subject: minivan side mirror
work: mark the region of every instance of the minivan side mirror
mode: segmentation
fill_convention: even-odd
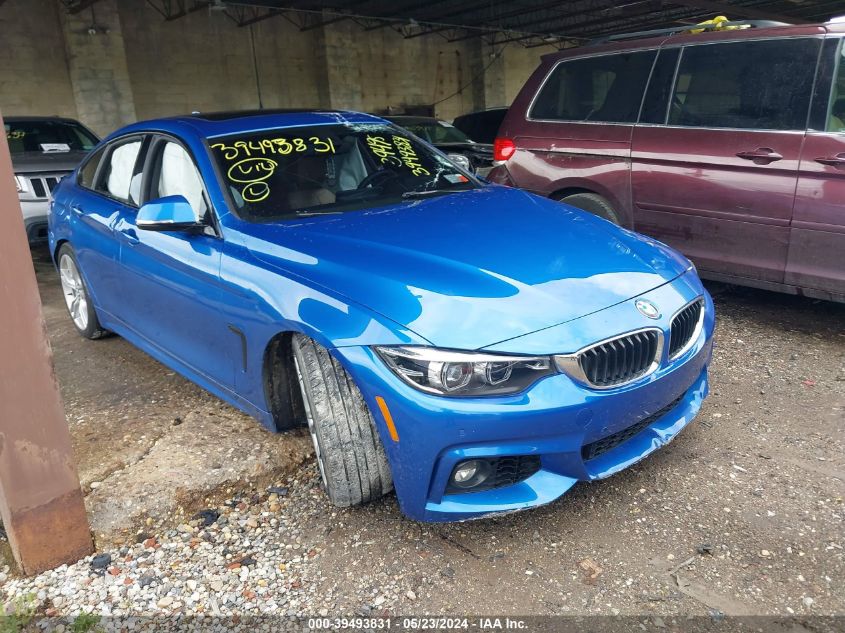
[[[185,197],[181,195],[173,195],[150,201],[145,204],[139,209],[136,220],[137,228],[153,231],[184,231],[200,229],[204,226]]]

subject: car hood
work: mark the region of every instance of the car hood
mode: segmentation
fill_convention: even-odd
[[[272,266],[325,287],[398,323],[440,347],[475,349],[572,320],[622,302],[661,285],[683,273],[689,262],[667,247],[572,207],[517,190],[493,186],[376,209],[272,224],[249,224],[247,244],[254,256]]]
[[[12,155],[13,170],[17,173],[56,172],[69,172],[75,169],[88,154],[84,151],[70,151],[68,152],[53,152],[49,153],[39,152],[26,152]]]

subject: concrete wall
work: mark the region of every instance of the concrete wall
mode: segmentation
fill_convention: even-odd
[[[24,114],[78,116],[70,79],[59,13],[58,3],[54,0],[9,0],[0,7],[0,108],[5,116]]]
[[[557,49],[549,47],[525,48],[521,46],[508,46],[503,52],[504,78],[503,84],[506,102],[498,105],[509,105],[521,90],[525,82],[538,66],[542,55],[557,51]]]
[[[138,117],[142,119],[188,112],[259,108],[259,91],[250,37],[254,37],[263,107],[295,107],[303,105],[318,105],[318,74],[315,59],[317,32],[300,33],[296,27],[282,19],[267,20],[251,27],[239,28],[221,12],[200,11],[170,22],[163,21],[160,15],[147,4],[123,0],[119,3],[126,47],[126,53]]]
[[[93,6],[97,32],[90,35],[91,11],[67,17],[57,0],[7,0],[0,5],[0,28],[4,38],[0,53],[0,109],[9,114],[63,114],[78,117],[102,134],[133,120],[197,111],[257,108],[260,102],[264,107],[306,107],[345,108],[372,111],[435,103],[437,116],[448,119],[471,110],[509,104],[546,50],[508,46],[497,60],[493,58],[495,51],[477,38],[451,43],[434,34],[405,40],[389,27],[368,31],[351,22],[340,22],[304,32],[280,16],[241,29],[221,12],[202,10],[167,23],[149,4],[135,0],[101,0]]]
[[[87,13],[69,14],[64,12],[60,13],[70,81],[73,91],[78,117],[93,129],[102,132],[136,120],[135,104],[126,61],[122,22],[116,4],[112,2],[104,2],[97,5],[97,12],[90,17]]]

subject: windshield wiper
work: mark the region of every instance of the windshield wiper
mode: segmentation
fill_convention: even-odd
[[[402,199],[408,199],[423,198],[438,195],[445,195],[462,191],[466,191],[468,189],[433,189],[435,190],[413,191],[409,191],[402,194]]]

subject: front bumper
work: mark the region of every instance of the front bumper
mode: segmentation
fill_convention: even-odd
[[[39,243],[46,242],[48,235],[48,226],[49,200],[21,200],[20,203],[23,215],[27,237],[30,243]]]
[[[686,279],[666,285],[642,296],[656,299],[657,305],[682,305],[699,295],[705,296],[705,319],[701,334],[688,351],[671,362],[664,358],[658,370],[645,378],[617,388],[599,391],[580,385],[563,373],[545,378],[522,393],[506,397],[476,398],[445,398],[419,392],[396,378],[369,347],[339,347],[333,351],[355,378],[372,410],[391,466],[400,508],[411,518],[423,521],[456,521],[547,504],[562,495],[577,482],[605,478],[633,464],[672,440],[695,416],[708,392],[708,366],[712,351],[713,303],[693,274]],[[457,463],[466,459],[532,455],[540,457],[540,470],[519,483],[481,492],[446,493],[448,480]],[[610,309],[611,318],[603,311],[561,326],[590,337],[603,326],[605,337],[640,327],[635,313],[617,333],[606,329],[619,321],[612,314],[629,307],[626,302]],[[400,440],[392,441],[375,401],[376,395],[385,398]],[[557,327],[526,337],[525,345],[535,348],[525,353],[537,353],[540,336],[550,345],[559,332]],[[605,440],[605,452],[585,460],[584,445]],[[648,324],[668,329],[672,313]],[[631,437],[623,432],[632,427],[642,429]],[[519,338],[498,347],[519,346]],[[580,343],[571,349],[557,348],[558,353],[580,348]]]

